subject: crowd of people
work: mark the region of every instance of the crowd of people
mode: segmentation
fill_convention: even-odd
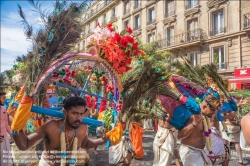
[[[222,164],[222,166],[228,166],[230,159],[230,143],[233,143],[237,152],[239,158],[238,163],[243,165],[242,151],[240,145],[240,136],[242,127],[243,138],[249,146],[250,142],[249,129],[250,126],[249,119],[250,114],[245,115],[240,122],[235,112],[225,112],[223,115],[230,135],[226,134],[216,115],[217,111],[222,105],[219,99],[209,94],[202,102],[199,106],[201,113],[194,115],[187,119],[186,126],[178,130],[169,124],[169,117],[163,117],[162,119],[154,120],[145,119],[141,122],[137,122],[132,115],[129,121],[125,122],[119,116],[116,120],[122,124],[123,131],[123,135],[118,144],[109,146],[109,164],[115,165],[122,163],[123,166],[130,165],[132,159],[143,159],[144,153],[142,144],[143,130],[153,129],[157,132],[153,144],[154,159],[153,166],[167,166],[171,164],[173,156],[175,156],[177,166],[184,165],[184,166],[195,165],[199,166],[204,165],[215,165]],[[1,122],[0,139],[1,143],[0,158],[1,166],[24,165],[37,165],[41,166],[60,165],[60,163],[70,163],[70,165],[83,165],[87,164],[90,158],[88,154],[88,149],[94,148],[94,154],[98,155],[96,148],[101,145],[107,142],[108,138],[105,134],[104,127],[99,127],[96,129],[89,129],[86,124],[81,123],[82,118],[90,115],[91,110],[86,107],[87,103],[82,97],[70,97],[64,101],[63,108],[64,119],[53,119],[49,120],[43,119],[42,125],[36,130],[31,132],[28,126],[17,133],[13,133],[10,128],[17,106],[12,106],[9,112],[3,105],[6,99],[6,93],[1,91],[0,95],[1,109]],[[214,157],[209,156],[209,148],[205,146],[206,138],[204,131],[205,126],[202,122],[205,116],[209,118],[211,125],[211,145]],[[21,154],[25,154],[22,156],[28,156],[30,163],[20,163]],[[240,101],[236,104],[240,107],[250,101],[248,98]],[[12,158],[5,159],[5,152],[11,152]],[[180,140],[180,148],[177,147],[177,140]],[[19,151],[27,151],[27,154],[23,153],[16,153]],[[38,150],[42,151],[42,154],[35,154]],[[89,139],[89,135],[97,138],[95,139]],[[194,105],[193,109],[197,109]]]

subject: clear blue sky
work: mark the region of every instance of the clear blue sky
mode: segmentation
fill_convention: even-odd
[[[26,16],[26,18],[29,24],[33,25],[34,29],[37,30],[40,26],[39,22],[40,18],[38,13],[37,13],[31,10],[34,8],[30,5],[30,3],[24,0],[0,0],[1,10],[1,66],[0,71],[3,72],[3,71],[11,69],[17,56],[19,56],[23,54],[26,54],[28,49],[30,48],[30,44],[26,39],[23,32],[23,27],[20,21],[22,20],[18,13],[18,4],[21,6]],[[53,5],[54,5],[56,1],[55,0],[51,0],[43,1],[41,0],[39,1],[42,5],[42,9],[47,11],[45,12],[52,12],[53,10]],[[75,0],[72,2],[76,2],[80,3],[84,0]],[[71,2],[73,1],[69,0],[67,0]]]

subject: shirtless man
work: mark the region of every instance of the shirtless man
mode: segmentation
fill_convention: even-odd
[[[250,130],[249,132],[250,124],[250,112],[242,118],[241,123],[241,124],[243,135],[249,147],[250,145]]]
[[[186,122],[187,126],[178,131],[178,139],[181,139],[181,144],[182,144],[179,151],[180,151],[180,156],[184,165],[185,166],[201,166],[212,165],[211,161],[207,156],[204,151],[205,144],[204,127],[202,121],[203,118],[202,115],[211,118],[218,110],[221,105],[219,100],[215,97],[210,95],[211,96],[206,96],[202,103],[200,105],[201,110],[201,114],[197,115],[192,115]]]
[[[75,135],[78,139],[77,150],[78,154],[81,153],[79,156],[77,154],[77,165],[81,161],[81,166],[87,163],[86,158],[89,159],[89,157],[86,152],[81,149],[87,149],[92,148],[98,145],[104,144],[107,140],[106,137],[93,140],[88,139],[87,132],[87,125],[81,123],[83,117],[86,109],[86,101],[79,97],[69,97],[65,102],[63,111],[65,119],[56,120],[52,120],[47,122],[40,127],[36,132],[28,136],[27,137],[22,130],[17,134],[14,137],[15,142],[19,149],[26,150],[34,146],[44,139],[45,139],[45,151],[43,151],[40,162],[39,161],[39,166],[53,166],[60,165],[61,160],[61,156],[60,152],[62,148],[61,145],[64,144],[66,147],[66,165],[69,165],[71,153],[73,149],[73,143],[71,143]],[[60,140],[61,134],[64,129],[66,143],[62,143]]]
[[[177,130],[166,121],[165,117],[164,116],[164,121],[162,120],[158,120],[158,130],[155,137],[153,144],[154,158],[153,166],[170,166],[171,164],[173,154],[174,156],[175,154],[176,161],[176,165],[179,166],[180,166],[179,155],[179,153],[177,147]]]

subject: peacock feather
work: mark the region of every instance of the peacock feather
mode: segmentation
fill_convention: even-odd
[[[81,36],[83,25],[80,20],[82,13],[86,7],[88,1],[86,0],[80,3],[81,4],[70,2],[64,1],[56,1],[55,7],[53,13],[46,13],[41,10],[41,4],[32,0],[27,1],[33,6],[34,10],[39,13],[43,24],[42,28],[35,33],[31,25],[28,24],[25,14],[19,4],[18,7],[19,15],[21,16],[25,35],[32,44],[32,48],[28,52],[26,56],[28,58],[22,58],[25,63],[27,67],[26,73],[24,73],[27,79],[25,83],[27,88],[25,93],[31,96],[35,93],[34,90],[35,85],[40,77],[42,73],[44,73],[51,64],[54,61],[69,52],[73,52],[75,45],[81,41],[80,34]]]

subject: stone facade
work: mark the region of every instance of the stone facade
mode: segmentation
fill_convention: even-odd
[[[219,69],[219,73],[226,79],[231,78],[235,68],[250,67],[250,1],[242,0],[166,0],[135,0],[131,1],[125,0],[100,0],[93,3],[84,14],[82,18],[85,25],[85,32],[83,35],[83,42],[78,46],[81,51],[87,43],[87,37],[91,34],[89,30],[95,26],[98,21],[103,26],[109,22],[114,22],[118,27],[118,31],[123,30],[127,25],[134,30],[132,35],[138,38],[144,43],[155,41],[158,42],[160,50],[168,50],[173,52],[175,59],[181,56],[186,56],[191,60],[194,65],[201,65],[213,62],[217,63]]]

